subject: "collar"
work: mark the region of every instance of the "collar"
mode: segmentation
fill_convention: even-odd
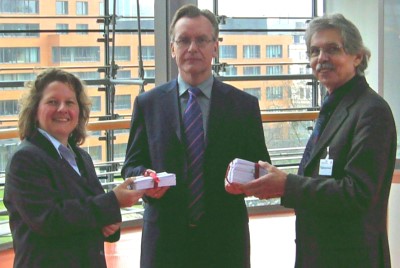
[[[60,142],[55,138],[47,132],[44,130],[40,128],[38,128],[38,131],[51,142],[59,154],[61,158],[62,156],[59,150],[59,145],[60,147],[61,142]],[[70,151],[74,153],[69,144],[67,146]]]
[[[198,85],[190,85],[186,82],[184,81],[180,75],[178,75],[178,79],[177,79],[179,91],[179,95],[180,97],[184,94],[185,94],[188,88],[193,87],[197,87],[201,90],[205,97],[206,97],[209,99],[211,98],[212,84],[213,86],[214,79],[213,75],[210,75],[208,79],[205,80],[205,81]]]

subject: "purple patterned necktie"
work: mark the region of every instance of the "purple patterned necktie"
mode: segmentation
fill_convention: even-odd
[[[204,213],[203,205],[203,199],[202,199],[204,190],[203,187],[203,161],[205,144],[204,139],[203,119],[201,110],[197,98],[201,92],[199,88],[189,88],[189,98],[185,112],[184,111],[183,121],[186,140],[187,160],[187,174],[189,194],[189,202],[188,206],[190,215],[189,214],[191,224],[196,224]]]

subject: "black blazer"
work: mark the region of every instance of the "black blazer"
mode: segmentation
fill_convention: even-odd
[[[121,217],[118,202],[113,192],[105,194],[103,189],[97,178],[92,161],[88,153],[77,147],[73,147],[82,176],[79,176],[66,160],[62,159],[52,144],[41,133],[36,132],[33,136],[22,141],[10,159],[6,171],[4,202],[10,216],[10,226],[12,234],[15,254],[14,267],[58,267],[85,267],[106,267],[104,252],[104,239],[101,230],[104,226],[121,221]],[[119,239],[119,232],[107,239],[114,242]]]
[[[147,167],[158,172],[165,171],[176,174],[177,185],[169,189],[161,199],[147,198],[144,216],[141,267],[181,267],[180,260],[184,245],[188,220],[186,193],[187,187],[184,178],[184,169],[186,162],[184,144],[182,140],[182,127],[179,104],[177,81],[173,80],[137,97],[135,101],[125,163],[122,169],[122,177],[127,177],[141,174]],[[209,247],[202,249],[209,258],[217,257],[211,261],[215,264],[219,263],[223,265],[228,263],[227,256],[238,256],[240,261],[231,267],[244,267],[242,257],[248,253],[248,216],[243,196],[227,194],[224,187],[224,181],[227,165],[236,157],[254,161],[262,160],[271,162],[266,148],[258,101],[255,97],[215,79],[212,89],[204,163],[205,213],[203,220],[207,233],[203,240],[209,241]]]
[[[387,231],[387,206],[396,156],[396,129],[391,110],[386,101],[370,88],[364,77],[356,77],[355,84],[344,97],[337,107],[323,132],[309,161],[305,167],[305,177],[289,174],[283,199],[283,205],[296,209],[296,238],[297,250],[296,267],[305,267],[309,268],[326,267],[377,268],[390,267],[390,261]],[[319,168],[320,160],[326,157],[328,145],[330,158],[334,160],[332,176],[319,176]]]

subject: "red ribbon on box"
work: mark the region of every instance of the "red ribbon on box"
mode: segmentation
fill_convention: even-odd
[[[260,165],[257,163],[255,163],[255,168],[254,177],[256,180],[259,176],[260,170]]]
[[[153,188],[158,188],[158,184],[160,181],[160,180],[155,172],[151,172],[150,175],[152,178],[154,182],[154,184]]]

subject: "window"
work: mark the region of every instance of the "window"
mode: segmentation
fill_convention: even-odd
[[[155,78],[155,69],[145,69],[144,72],[144,78]]]
[[[300,99],[304,99],[309,100],[311,99],[311,89],[309,88],[300,88],[299,91],[299,95]]]
[[[267,58],[282,58],[282,45],[267,45],[266,48],[266,52]]]
[[[256,58],[260,58],[260,46],[258,45],[244,45],[243,48],[243,58],[247,59]]]
[[[115,49],[115,60],[124,61],[130,61],[131,57],[130,52],[130,47],[128,46],[116,46]]]
[[[258,100],[261,100],[261,88],[244,88],[244,91],[256,97],[257,97]]]
[[[154,60],[155,58],[155,50],[154,46],[142,46],[142,56],[143,60]]]
[[[267,75],[271,75],[282,74],[283,70],[283,67],[280,65],[275,65],[271,66],[267,66]]]
[[[294,44],[305,44],[305,40],[304,35],[297,35],[299,34],[293,36],[293,40]]]
[[[38,14],[39,12],[39,0],[0,0],[0,13],[13,13],[32,14]]]
[[[283,97],[283,87],[279,86],[275,87],[267,87],[266,91],[267,99],[268,100],[282,99]]]
[[[59,15],[68,15],[68,1],[56,1],[56,14]]]
[[[221,75],[229,76],[233,76],[237,75],[237,67],[235,66],[229,65],[231,66],[227,66],[225,67],[225,71],[221,72]]]
[[[126,153],[127,143],[124,143],[120,144],[114,144],[114,156],[115,160],[124,160],[125,158]]]
[[[17,115],[18,113],[18,101],[16,100],[0,100],[0,115],[2,116],[13,115]]]
[[[68,34],[68,24],[56,24],[57,33],[59,34],[63,34],[64,35]]]
[[[80,35],[87,35],[88,33],[88,24],[77,24],[76,26],[76,30],[78,30],[77,34]]]
[[[100,79],[100,73],[98,72],[94,71],[92,72],[73,72],[73,74],[74,74],[80,78],[80,79],[85,80],[89,80]]]
[[[101,111],[101,97],[99,96],[91,96],[90,98],[92,103],[91,110],[93,112],[97,112]]]
[[[52,50],[52,59],[53,63],[66,62],[96,62],[100,61],[100,48],[98,47],[53,47]]]
[[[8,74],[0,74],[0,81],[31,81],[35,79],[36,77],[36,75],[32,73],[12,73]]]
[[[87,151],[90,155],[93,161],[96,162],[96,161],[98,162],[102,160],[102,152],[101,147],[99,144],[98,146],[94,146],[82,147],[81,148]]]
[[[28,31],[38,31],[39,29],[39,24],[20,24],[16,23],[18,24],[0,24],[0,31],[9,31],[7,32],[0,33],[0,37],[39,37],[39,33],[37,32],[25,32]]]
[[[131,77],[131,71],[127,70],[118,70],[117,74],[117,78],[122,79],[130,79]]]
[[[7,163],[10,158],[12,154],[16,149],[19,143],[15,142],[16,143],[8,143],[7,141],[7,144],[0,144],[0,170],[4,171],[6,167]]]
[[[131,108],[131,95],[116,95],[115,98],[115,109],[118,110],[123,110],[127,109],[130,110]]]
[[[243,68],[243,75],[260,75],[261,73],[261,67],[259,66],[246,66],[244,67]]]
[[[77,1],[76,4],[76,15],[88,15],[88,2],[86,1]]]
[[[221,59],[236,59],[237,57],[237,46],[235,45],[223,45],[219,46],[219,55]]]
[[[39,48],[25,48],[21,47],[23,48],[0,48],[0,63],[38,63],[39,61]]]

